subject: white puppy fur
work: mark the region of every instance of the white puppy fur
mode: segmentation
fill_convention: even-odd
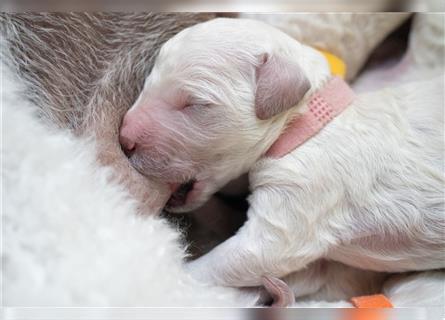
[[[148,175],[154,175],[170,183],[195,182],[184,206],[173,208],[178,211],[197,207],[229,180],[249,170],[251,195],[247,221],[237,234],[189,265],[189,271],[202,280],[229,286],[252,286],[260,284],[262,275],[282,277],[299,270],[305,274],[309,265],[321,259],[334,260],[355,267],[377,271],[396,272],[441,268],[445,267],[443,230],[444,226],[443,171],[443,77],[356,97],[352,105],[305,144],[280,159],[262,157],[293,117],[306,111],[308,96],[322,87],[330,76],[327,63],[317,51],[301,44],[276,29],[259,22],[246,20],[217,19],[187,29],[170,40],[163,46],[141,95],[124,119],[121,133],[123,144],[134,152],[130,159],[137,169]],[[297,72],[309,81],[310,88],[304,97],[290,109],[264,120],[258,119],[254,96],[258,95],[256,75],[267,61],[274,61],[275,70],[270,73],[269,94],[280,91],[286,100],[298,87],[281,87],[280,74]]]

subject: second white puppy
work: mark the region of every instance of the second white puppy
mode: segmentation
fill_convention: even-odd
[[[185,211],[201,205],[224,184],[243,173],[249,171],[251,193],[248,220],[237,234],[191,264],[190,269],[199,278],[223,285],[238,286],[260,285],[263,275],[280,277],[301,269],[322,258],[338,261],[355,267],[379,271],[397,272],[441,268],[445,267],[443,232],[444,228],[443,115],[443,81],[439,79],[355,97],[343,81],[331,77],[327,61],[319,52],[296,41],[277,29],[256,21],[236,19],[217,19],[183,30],[164,45],[138,99],[125,117],[121,130],[121,143],[128,152],[132,164],[143,174],[156,176],[170,183],[173,193],[169,203],[170,210]]]

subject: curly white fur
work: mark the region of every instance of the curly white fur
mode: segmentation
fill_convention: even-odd
[[[35,114],[38,109],[21,97],[20,81],[2,65],[2,100],[3,132],[2,211],[3,250],[2,254],[3,306],[114,306],[247,306],[255,303],[255,295],[247,296],[234,289],[203,286],[192,279],[183,271],[184,248],[181,243],[180,233],[161,218],[137,215],[136,204],[122,187],[110,182],[111,169],[99,166],[94,158],[95,144],[74,137],[69,133],[52,130],[44,126]]]

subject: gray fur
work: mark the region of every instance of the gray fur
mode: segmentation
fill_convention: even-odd
[[[40,116],[59,127],[71,129],[77,135],[94,135],[97,141],[99,161],[106,165],[112,165],[134,196],[150,207],[159,209],[167,194],[164,188],[157,183],[155,189],[153,184],[130,167],[125,156],[121,151],[118,139],[118,131],[123,115],[135,100],[142,87],[144,79],[149,73],[160,46],[177,32],[189,26],[212,18],[213,14],[175,13],[36,13],[22,13],[16,14],[0,13],[0,29],[5,41],[1,55],[4,60],[17,71],[26,84],[26,97],[39,107]]]

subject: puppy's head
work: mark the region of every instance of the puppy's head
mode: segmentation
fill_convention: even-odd
[[[188,211],[202,204],[215,192],[229,181],[247,171],[267,149],[280,134],[290,109],[299,105],[304,97],[328,74],[327,64],[321,55],[314,50],[300,44],[280,31],[260,22],[240,19],[216,19],[186,29],[167,42],[161,49],[152,71],[146,80],[142,93],[124,118],[120,135],[121,143],[133,166],[143,174],[156,177],[171,184],[173,194],[168,204],[170,211]]]

